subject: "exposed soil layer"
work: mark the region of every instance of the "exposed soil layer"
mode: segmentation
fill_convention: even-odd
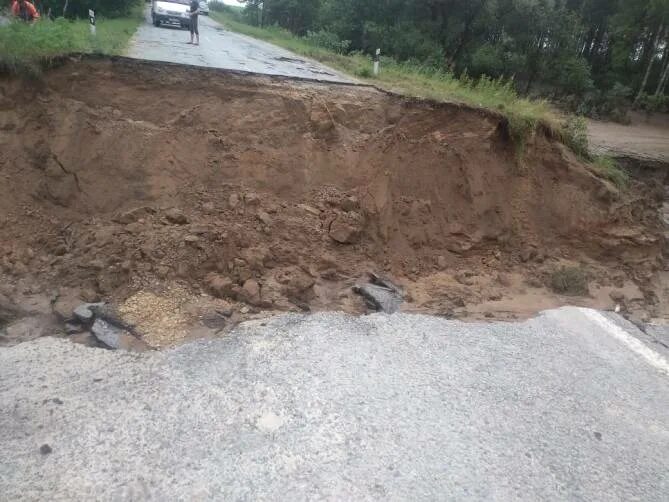
[[[664,191],[637,181],[623,193],[595,175],[560,144],[540,133],[530,140],[520,167],[503,117],[458,105],[426,102],[389,95],[370,88],[302,82],[124,60],[86,59],[66,63],[47,72],[39,84],[6,78],[0,82],[0,279],[5,297],[16,299],[47,292],[55,302],[60,290],[87,300],[109,299],[141,323],[142,299],[168,297],[168,290],[188,291],[192,301],[179,301],[186,318],[201,318],[210,309],[229,309],[242,315],[269,310],[339,309],[364,313],[365,305],[350,288],[370,270],[387,276],[404,287],[408,298],[402,309],[462,317],[513,318],[565,303],[622,308],[648,316],[667,315],[657,295],[657,278],[663,271],[664,228],[659,213]],[[590,291],[583,297],[562,297],[548,290],[553,272],[563,266],[580,266]]]

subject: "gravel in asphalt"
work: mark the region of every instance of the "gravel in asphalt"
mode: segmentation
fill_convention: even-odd
[[[88,348],[47,337],[0,351],[0,497],[4,500],[435,500],[665,500],[669,489],[669,392],[666,360],[635,338],[633,329],[591,310],[568,308],[546,313],[524,323],[467,324],[434,317],[401,314],[354,317],[342,314],[287,315],[244,324],[222,339],[190,343],[168,351],[137,354]]]

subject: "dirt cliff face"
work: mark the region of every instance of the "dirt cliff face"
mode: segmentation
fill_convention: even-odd
[[[121,60],[74,60],[47,72],[39,84],[4,78],[0,83],[0,275],[9,288],[79,288],[93,295],[121,301],[138,292],[178,283],[196,294],[203,292],[258,309],[335,308],[362,312],[362,302],[350,293],[350,286],[370,269],[394,278],[406,288],[409,300],[404,309],[458,315],[522,315],[566,301],[544,289],[552,273],[562,265],[581,266],[590,283],[590,297],[579,302],[610,302],[609,293],[618,288],[634,308],[653,309],[650,279],[662,266],[663,230],[658,211],[660,201],[639,184],[622,193],[592,173],[564,147],[539,133],[531,140],[520,168],[503,119],[490,113],[454,105],[411,100],[360,87],[325,85]]]

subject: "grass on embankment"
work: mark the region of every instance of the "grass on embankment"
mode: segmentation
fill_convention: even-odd
[[[295,36],[286,30],[276,27],[262,28],[239,22],[226,12],[212,12],[211,16],[231,30],[278,45],[298,54],[314,59],[342,72],[353,76],[360,81],[403,94],[442,101],[453,101],[497,111],[508,118],[511,134],[518,149],[522,153],[526,137],[533,132],[540,123],[561,137],[565,134],[561,119],[548,103],[542,100],[530,100],[519,97],[511,83],[488,79],[459,79],[448,73],[429,67],[397,62],[391,58],[382,58],[380,75],[374,78],[372,74],[372,62],[370,57],[359,53],[343,54],[315,45],[305,38]]]
[[[97,19],[97,35],[91,35],[88,20],[79,20],[73,21],[60,18],[54,21],[43,19],[33,24],[14,22],[0,28],[0,70],[11,73],[39,71],[40,65],[51,58],[66,54],[81,53],[121,54],[125,49],[130,39],[143,19],[141,12],[138,8],[129,18]]]

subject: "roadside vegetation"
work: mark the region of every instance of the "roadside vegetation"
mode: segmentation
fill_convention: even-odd
[[[524,96],[544,97],[577,114],[624,119],[630,107],[651,111],[669,110],[669,0],[383,0],[239,0],[244,9],[227,9],[244,23],[263,27],[278,26],[298,36],[323,44],[347,54],[358,52],[370,55],[378,48],[398,62],[406,62],[462,77],[467,76],[477,79],[487,76],[495,80],[512,81],[516,90]]]
[[[630,179],[629,174],[618,164],[616,160],[608,156],[599,156],[594,159],[593,164],[594,169],[597,174],[613,183],[615,185],[620,189],[624,189],[628,186]]]
[[[578,130],[565,123],[564,115],[571,114],[626,122],[629,109],[634,108],[650,113],[669,111],[669,0],[571,0],[557,1],[535,0],[309,0],[240,0],[241,8],[226,6],[216,0],[209,0],[215,16],[233,30],[277,44],[382,87],[429,98],[458,101],[499,111],[509,119],[510,131],[521,160],[526,140],[540,123],[587,160],[587,137],[585,147],[579,144],[584,138],[572,137]],[[377,48],[382,49],[381,76],[373,78],[370,59]]]
[[[586,271],[580,267],[560,267],[551,274],[549,281],[550,288],[556,293],[568,296],[587,296],[589,293],[589,283]]]
[[[78,53],[97,53],[114,55],[122,53],[142,20],[142,11],[143,3],[135,2],[126,10],[119,11],[117,6],[109,13],[119,17],[105,17],[103,13],[97,17],[97,34],[91,36],[88,19],[59,17],[52,20],[43,15],[39,21],[32,24],[20,22],[12,22],[5,26],[0,26],[0,72],[38,74],[42,65],[51,59],[65,54]],[[68,15],[74,15],[71,10]]]

